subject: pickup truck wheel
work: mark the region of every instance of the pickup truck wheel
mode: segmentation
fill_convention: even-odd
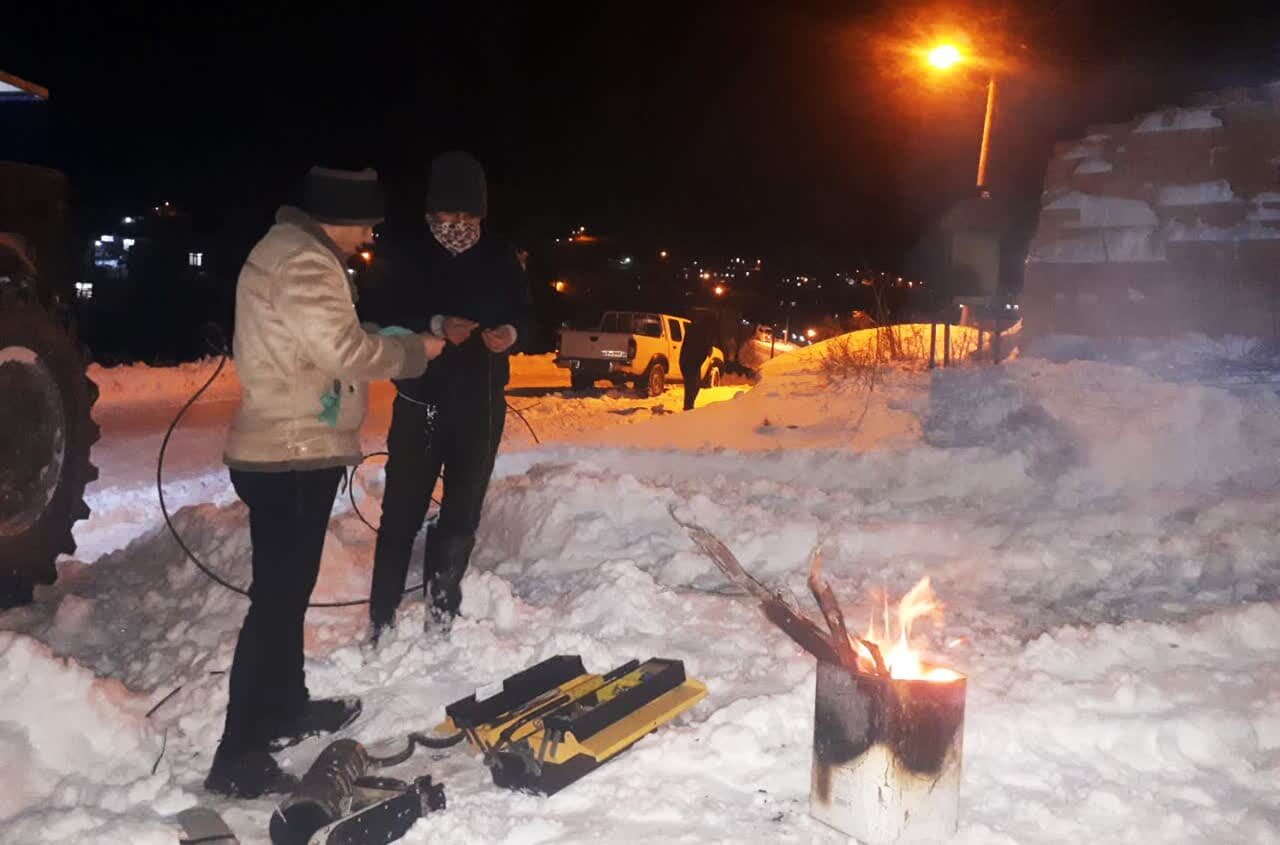
[[[650,364],[643,377],[637,386],[643,396],[652,397],[658,397],[665,391],[666,367],[661,361]]]
[[[702,387],[707,388],[714,388],[720,386],[723,374],[719,363],[713,363],[704,378]]]
[[[570,377],[571,379],[571,386],[573,390],[583,391],[591,389],[594,385],[595,381],[590,375],[578,373],[572,373]]]

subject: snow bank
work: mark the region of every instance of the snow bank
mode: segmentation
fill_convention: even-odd
[[[1178,207],[1230,203],[1238,201],[1227,180],[1214,180],[1212,181],[1180,185],[1165,185],[1159,190],[1158,205],[1166,207]]]
[[[1166,257],[1164,243],[1153,226],[1126,228],[1107,228],[1076,234],[1064,234],[1049,241],[1034,241],[1028,257],[1028,262],[1061,263],[1118,263],[1163,261]]]
[[[554,653],[580,654],[592,671],[654,655],[680,658],[711,690],[706,701],[552,800],[496,790],[479,759],[464,750],[415,758],[391,775],[431,774],[448,784],[449,809],[415,826],[406,843],[645,840],[843,842],[807,815],[814,664],[726,583],[670,518],[670,508],[718,533],[753,573],[813,611],[805,582],[808,553],[822,544],[829,578],[857,624],[875,609],[873,592],[901,593],[927,573],[947,607],[946,626],[921,630],[920,646],[970,677],[959,843],[1280,841],[1273,800],[1280,771],[1280,701],[1270,680],[1280,668],[1280,571],[1275,564],[1274,527],[1279,522],[1280,366],[1265,380],[1223,381],[1226,363],[1265,365],[1246,344],[1199,339],[1118,349],[1060,337],[1012,363],[924,371],[914,364],[886,368],[875,380],[824,376],[821,344],[767,364],[759,385],[731,401],[501,454],[464,591],[463,615],[449,636],[424,632],[420,598],[406,598],[399,623],[376,652],[367,649],[364,609],[314,611],[308,616],[309,683],[313,694],[357,693],[366,706],[351,735],[386,748],[409,730],[435,726],[446,703]],[[220,727],[231,650],[244,604],[192,570],[166,535],[147,524],[126,549],[72,569],[33,606],[1,617],[0,738],[7,759],[30,761],[0,841],[160,841],[164,817],[195,799]],[[180,511],[178,525],[195,551],[237,584],[246,581],[248,545],[243,507],[204,505]],[[357,597],[367,585],[374,536],[339,504],[326,543],[319,598]],[[264,842],[271,801],[218,805],[246,843]],[[36,716],[63,692],[74,746],[47,739]],[[280,755],[283,766],[300,773],[324,744],[316,739]],[[362,507],[375,516],[380,485],[373,471],[359,481]],[[536,398],[547,417],[579,400],[552,392]],[[149,721],[139,713],[181,686]],[[162,743],[168,748],[155,777],[148,774]]]
[[[154,367],[144,364],[136,364],[105,367],[96,364],[89,366],[88,375],[98,386],[100,393],[98,408],[102,408],[122,404],[133,406],[152,403],[184,401],[213,374],[221,358],[207,358],[200,361],[181,364],[173,367]],[[239,385],[233,362],[229,358],[221,373],[205,394],[207,399],[238,397]]]
[[[1168,236],[1169,242],[1226,242],[1280,239],[1280,228],[1250,220],[1234,226],[1218,227],[1201,223],[1191,224],[1172,223],[1169,228]]]
[[[1218,128],[1223,125],[1221,119],[1215,116],[1212,110],[1207,108],[1195,109],[1174,108],[1148,114],[1140,117],[1134,133],[1147,133],[1206,130]]]
[[[1150,205],[1140,200],[1118,197],[1094,195],[1073,191],[1067,193],[1044,206],[1044,210],[1053,211],[1074,210],[1079,212],[1079,221],[1071,225],[1083,228],[1108,228],[1157,226],[1158,220]]]
[[[115,841],[172,843],[175,829],[157,819],[159,815],[175,812],[191,800],[171,784],[167,768],[151,775],[151,769],[161,752],[163,738],[145,718],[145,703],[116,680],[100,679],[74,662],[53,657],[48,646],[24,636],[0,631],[0,756],[4,760],[5,784],[0,794],[0,841],[16,843],[46,841]]]
[[[1107,173],[1113,172],[1114,168],[1110,162],[1100,158],[1087,158],[1080,163],[1072,172],[1077,175]]]

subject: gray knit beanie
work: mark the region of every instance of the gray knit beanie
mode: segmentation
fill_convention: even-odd
[[[383,199],[376,172],[371,169],[353,170],[313,167],[307,174],[304,184],[303,209],[316,221],[333,225],[375,225],[385,218]]]

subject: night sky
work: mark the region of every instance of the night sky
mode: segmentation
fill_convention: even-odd
[[[785,261],[897,265],[937,213],[970,190],[981,128],[985,78],[980,68],[939,81],[909,59],[908,48],[939,32],[967,33],[973,50],[995,60],[1003,84],[991,172],[992,190],[1023,208],[1029,227],[1053,139],[1080,134],[1085,125],[1172,103],[1191,91],[1280,77],[1280,3],[1218,3],[1187,12],[1172,3],[1050,2],[945,4],[827,2],[466,4],[465,14],[422,3],[416,13],[380,13],[352,3],[341,13],[236,13],[228,5],[206,4],[164,17],[132,15],[107,6],[50,28],[47,21],[7,25],[0,67],[53,90],[58,144],[53,157],[72,177],[81,214],[121,214],[169,198],[217,230],[246,238],[262,232],[276,204],[289,198],[309,163],[380,165],[397,214],[416,214],[430,154],[459,145],[475,151],[489,167],[494,223],[521,242],[536,246],[570,226],[585,225],[634,245],[702,254],[748,252]]]

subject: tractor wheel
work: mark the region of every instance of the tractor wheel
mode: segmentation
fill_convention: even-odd
[[[655,361],[649,365],[644,374],[637,384],[638,391],[642,397],[658,397],[665,391],[666,381],[666,366],[660,361]]]
[[[85,375],[86,361],[76,343],[44,308],[12,297],[0,303],[0,609],[29,602],[33,583],[51,584],[56,578],[55,560],[59,554],[75,552],[72,525],[90,514],[83,498],[85,486],[99,475],[90,460],[90,451],[100,432],[90,415],[99,390]]]

